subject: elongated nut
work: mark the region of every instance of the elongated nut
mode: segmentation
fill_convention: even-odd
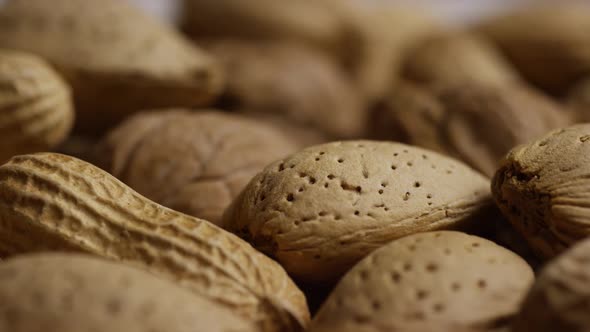
[[[180,332],[209,331],[221,332],[256,331],[255,326],[242,319],[234,312],[202,297],[192,294],[173,284],[138,269],[89,256],[66,254],[46,254],[20,256],[0,263],[0,330],[15,332],[58,331],[63,332],[98,331],[121,331],[134,332],[157,331]]]
[[[488,180],[462,163],[430,151],[397,143],[370,141],[345,141],[314,146],[298,152],[267,167],[253,179],[224,214],[228,228],[250,240],[255,247],[277,259],[290,274],[309,282],[333,282],[367,254],[394,239],[418,232],[443,229],[482,229],[488,226],[483,218],[492,206]]]
[[[0,126],[0,164],[15,155],[47,150],[56,146],[64,140],[72,127],[74,114],[71,101],[70,89],[62,79],[45,61],[31,54],[1,49],[0,54]]]
[[[527,240],[533,249],[543,258],[550,258],[560,253],[576,242],[590,235],[590,209],[588,203],[590,196],[590,124],[582,124],[556,130],[534,141],[514,149],[507,155],[493,178],[492,191],[497,204],[512,224]]]
[[[257,323],[263,331],[298,331],[309,319],[305,298],[280,266],[235,236],[208,222],[167,209],[139,195],[107,173],[85,162],[59,154],[43,153],[16,157],[0,168],[0,242],[8,254],[56,250],[81,251],[142,266],[154,273],[176,281],[183,286],[237,312],[242,316]]]

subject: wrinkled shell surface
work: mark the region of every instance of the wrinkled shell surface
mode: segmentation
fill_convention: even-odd
[[[531,269],[520,257],[488,240],[458,232],[443,231],[415,234],[394,241],[370,254],[345,275],[314,319],[312,331],[317,327],[327,327],[343,321],[359,327],[373,326],[386,327],[393,331],[424,331],[436,326],[441,329],[450,326],[474,327],[493,326],[496,321],[515,314],[534,277]]]
[[[89,253],[142,266],[155,274],[174,280],[180,285],[230,309],[251,321],[258,323],[262,331],[286,331],[297,330],[309,320],[304,296],[280,266],[240,239],[208,222],[167,209],[139,195],[107,173],[85,162],[64,155],[46,153],[15,157],[0,168],[0,252],[12,255],[29,252],[50,251],[75,251]]]
[[[95,331],[99,332],[114,331],[144,332],[149,331],[189,332],[200,331],[236,332],[241,331],[256,331],[255,327],[242,320],[231,311],[205,299],[186,292],[174,285],[140,270],[111,262],[79,255],[53,254],[43,254],[31,256],[24,256],[0,263],[0,327],[1,331],[22,332],[59,331],[66,332]]]
[[[71,128],[74,117],[70,89],[59,75],[43,60],[30,54],[0,49],[0,163],[4,162],[14,155],[46,150],[54,147],[65,139]]]
[[[483,219],[475,217],[490,205],[490,197],[488,180],[460,162],[423,149],[395,143],[368,141],[349,141],[331,143],[308,148],[270,165],[253,179],[224,215],[229,228],[247,238],[259,249],[277,259],[289,273],[305,281],[334,281],[371,251],[396,238],[422,231],[454,228],[485,227]]]
[[[506,157],[493,179],[492,188],[494,197],[501,210],[510,221],[524,236],[532,247],[543,257],[553,257],[577,241],[589,236],[590,210],[587,203],[590,197],[590,124],[582,124],[554,131],[543,137],[526,145],[513,149]]]
[[[517,317],[512,331],[516,332],[535,331],[541,332],[562,331],[588,331],[590,327],[590,320],[588,316],[590,299],[590,264],[590,241],[584,240],[547,265],[539,275],[536,282],[525,300],[520,313]]]
[[[267,165],[289,154],[297,149],[296,145],[290,141],[274,128],[237,115],[230,115],[212,111],[196,112],[177,110],[142,113],[134,116],[112,131],[102,142],[98,152],[99,165],[124,182],[139,193],[172,209],[219,224],[223,212],[231,202],[255,175]]]
[[[122,1],[114,0],[91,1],[83,0],[9,0],[0,9],[0,47],[23,50],[38,54],[56,66],[67,79],[73,88],[81,128],[87,130],[97,130],[114,123],[134,111],[147,108],[193,106],[208,102],[220,89],[220,73],[211,58],[175,32]]]

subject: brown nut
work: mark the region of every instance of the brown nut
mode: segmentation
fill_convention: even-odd
[[[0,330],[15,332],[59,331],[64,332],[97,331],[121,331],[134,332],[157,331],[182,332],[207,331],[227,332],[234,331],[257,331],[254,326],[243,320],[233,312],[215,303],[185,291],[175,285],[137,269],[89,256],[66,254],[49,254],[20,256],[0,263]]]
[[[96,158],[99,166],[108,171],[142,195],[172,209],[210,221],[219,225],[222,213],[232,201],[254,176],[268,164],[295,151],[298,147],[274,128],[237,115],[231,115],[212,111],[194,112],[179,110],[169,110],[140,113],[129,119],[111,132],[99,145]]]
[[[590,73],[590,39],[587,32],[590,28],[590,6],[583,4],[563,3],[533,7],[492,19],[479,27],[479,31],[494,41],[527,79],[536,84],[553,92],[560,93],[565,91],[579,78]]]
[[[142,267],[155,274],[174,281],[180,285],[225,307],[256,324],[261,331],[298,331],[308,323],[309,315],[304,296],[278,264],[255,250],[244,241],[208,222],[163,207],[136,193],[107,173],[87,163],[68,156],[50,153],[17,156],[0,168],[0,251],[12,255],[29,252],[52,251],[70,251],[83,252],[130,263]]]
[[[590,212],[587,201],[590,197],[590,142],[590,124],[582,124],[562,129],[556,130],[537,140],[514,149],[507,155],[493,178],[492,189],[496,202],[504,214],[518,231],[525,237],[533,249],[542,257],[553,257],[577,241],[589,236]]]
[[[222,41],[209,44],[208,50],[218,58],[227,72],[227,86],[221,106],[225,109],[233,109],[245,114],[260,115],[267,117],[283,118],[293,125],[305,128],[312,128],[332,138],[359,138],[365,129],[365,112],[362,98],[344,72],[323,55],[296,45],[280,43],[260,43],[233,41]]]
[[[586,79],[575,85],[569,92],[567,98],[567,103],[570,109],[573,114],[573,118],[577,122],[590,122],[590,79]]]
[[[590,277],[590,240],[584,240],[548,264],[539,275],[536,282],[526,298],[519,314],[516,318],[512,331],[517,332],[533,331],[540,332],[562,331],[581,332],[590,330],[590,320],[588,316],[588,304],[590,300],[590,285],[588,281]]]
[[[175,32],[122,1],[114,0],[95,1],[79,0],[8,0],[0,9],[0,47],[24,50],[40,55],[55,65],[67,79],[73,88],[80,129],[86,131],[100,131],[124,118],[132,112],[146,108],[194,106],[209,102],[220,90],[220,72],[211,58]]]
[[[527,87],[514,85],[502,87],[474,84],[449,86],[434,91],[410,84],[398,85],[394,91],[387,107],[373,122],[378,128],[375,132],[380,133],[380,138],[391,138],[444,153],[462,160],[486,175],[493,175],[501,158],[514,146],[525,143],[544,134],[549,130],[567,125],[569,120],[559,105],[543,95]]]
[[[442,231],[414,234],[392,242],[375,251],[360,262],[343,277],[314,319],[311,330],[317,327],[327,327],[344,322],[357,326],[374,326],[389,331],[406,331],[453,330],[448,327],[476,328],[480,331],[488,330],[517,312],[521,301],[534,279],[533,271],[520,257],[488,240],[458,232]]]
[[[270,165],[252,180],[224,215],[228,228],[250,240],[255,247],[277,259],[291,275],[308,282],[335,281],[357,262],[373,250],[392,240],[412,233],[442,229],[465,229],[471,227],[485,228],[484,223],[478,224],[478,214],[485,213],[491,203],[488,180],[460,162],[426,150],[396,143],[369,141],[345,141],[310,147]]]
[[[63,80],[45,61],[31,54],[1,49],[0,57],[0,164],[15,155],[47,150],[53,148],[64,140],[72,127],[74,117],[70,89]]]

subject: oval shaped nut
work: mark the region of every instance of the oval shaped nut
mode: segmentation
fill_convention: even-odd
[[[515,318],[512,331],[516,332],[531,331],[547,332],[552,331],[587,331],[590,327],[590,320],[588,316],[588,308],[587,304],[590,299],[590,289],[588,281],[590,277],[590,240],[584,240],[546,265],[539,275],[534,285],[528,294],[517,317]]]
[[[442,330],[451,326],[467,329],[473,327],[496,327],[498,322],[502,322],[516,313],[523,298],[534,279],[533,272],[526,262],[512,252],[485,239],[453,231],[441,231],[415,234],[394,241],[373,252],[360,262],[343,277],[314,319],[311,330],[317,327],[327,327],[345,321],[354,326],[366,326],[387,327],[389,331],[423,331],[436,326]]]
[[[248,320],[257,324],[261,331],[298,331],[310,320],[304,296],[278,264],[255,250],[244,241],[208,222],[163,207],[136,193],[107,173],[87,163],[68,156],[50,153],[16,156],[8,163],[0,167],[0,236],[1,250],[11,255],[30,252],[49,251],[71,251],[84,252],[140,266],[155,274],[174,281],[186,288],[232,310]]]
[[[286,119],[291,125],[306,128],[313,128],[332,138],[358,138],[366,128],[366,112],[364,102],[361,95],[345,72],[324,55],[294,44],[282,43],[255,43],[244,41],[221,41],[209,44],[207,49],[219,59],[227,73],[227,87],[221,102],[225,109],[233,109],[246,114],[254,114],[266,117],[280,117]]]
[[[56,72],[43,60],[31,54],[9,50],[0,49],[0,110],[0,162],[4,162],[14,155],[23,154],[51,149],[62,142],[68,134],[72,126],[74,115],[70,88]]]
[[[255,175],[268,164],[295,151],[298,147],[274,127],[237,115],[231,115],[213,111],[193,112],[181,110],[167,110],[141,113],[127,120],[112,132],[100,143],[97,153],[98,165],[117,177],[139,193],[170,208],[219,224],[223,212],[231,202]]]
[[[83,331],[127,331],[131,332],[160,331],[180,332],[209,331],[227,332],[234,331],[256,331],[255,326],[247,322],[228,309],[206,299],[187,292],[180,287],[137,269],[120,264],[87,256],[67,254],[42,254],[21,256],[0,263],[0,327],[1,331],[21,332],[44,331],[76,332]]]
[[[474,34],[462,33],[452,34],[448,33],[433,36],[418,44],[406,58],[404,73],[407,78],[419,82],[435,86],[442,85],[468,84],[473,83],[494,86],[502,86],[521,83],[521,79],[515,69],[508,62],[494,44]]]
[[[552,257],[561,252],[574,243],[589,235],[590,213],[587,202],[590,196],[590,124],[580,124],[566,128],[556,130],[528,144],[515,148],[507,155],[493,178],[492,189],[494,198],[503,213],[518,231],[522,233],[532,247],[542,257]]]
[[[248,239],[258,249],[277,259],[291,275],[308,282],[335,281],[357,262],[373,250],[392,240],[412,233],[443,229],[485,228],[485,224],[478,215],[483,214],[491,204],[488,180],[460,162],[426,150],[397,143],[370,141],[344,141],[310,147],[272,164],[254,178],[224,214],[230,229]]]
[[[220,69],[209,55],[197,48],[175,31],[122,1],[108,0],[98,2],[82,0],[57,0],[49,2],[42,0],[8,0],[0,9],[0,47],[23,50],[38,54],[56,66],[73,88],[78,116],[77,126],[85,133],[101,131],[126,117],[132,112],[144,109],[164,107],[191,107],[208,103],[220,92],[222,80]]]

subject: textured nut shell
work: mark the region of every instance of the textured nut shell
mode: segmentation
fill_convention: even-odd
[[[583,4],[563,3],[547,6],[536,6],[514,13],[496,18],[482,24],[479,30],[492,39],[500,47],[526,78],[543,87],[556,92],[563,92],[574,82],[582,76],[590,73],[590,39],[587,32],[590,31],[590,6]]]
[[[223,212],[231,202],[255,175],[270,163],[295,151],[297,146],[273,127],[236,115],[231,115],[210,111],[194,113],[180,110],[141,113],[129,119],[109,134],[100,144],[97,154],[100,166],[124,182],[139,193],[165,206],[219,224]]]
[[[501,158],[514,146],[525,143],[542,135],[553,129],[567,125],[569,120],[560,106],[540,93],[523,86],[510,85],[503,87],[496,87],[474,84],[449,86],[438,91],[427,90],[413,84],[400,84],[393,92],[388,107],[374,122],[379,128],[376,132],[382,133],[380,138],[392,138],[448,154],[462,160],[486,175],[492,176],[497,168]]]
[[[208,102],[220,89],[220,73],[211,58],[171,29],[159,23],[122,1],[114,0],[93,1],[81,0],[9,0],[0,10],[0,47],[5,47],[24,50],[41,55],[59,68],[73,87],[81,128],[96,130],[120,120],[133,111],[147,108],[193,106]]]
[[[501,210],[510,221],[524,236],[532,247],[543,257],[551,257],[562,251],[575,242],[589,235],[590,213],[587,202],[590,197],[590,124],[582,124],[554,131],[543,137],[526,145],[513,149],[506,157],[493,179],[492,188],[494,197]]]
[[[64,332],[95,331],[125,331],[134,332],[157,331],[184,332],[205,331],[257,331],[254,327],[241,319],[233,312],[203,298],[195,296],[172,284],[137,269],[87,256],[59,254],[43,254],[31,256],[24,256],[0,263],[0,327],[1,331],[23,332],[59,331]]]
[[[521,312],[516,318],[512,331],[516,332],[533,331],[543,332],[558,331],[590,331],[590,320],[588,316],[588,304],[590,300],[590,289],[588,281],[590,277],[590,240],[584,240],[547,265],[539,275],[522,306]]]
[[[406,331],[405,327],[412,328],[435,326],[442,328],[446,326],[482,327],[495,325],[497,321],[515,314],[534,277],[532,270],[520,257],[488,240],[458,232],[443,231],[416,234],[394,241],[370,254],[344,276],[314,319],[313,326],[329,326],[343,320],[359,325],[374,325],[380,327],[388,327],[392,330]]]
[[[461,163],[429,151],[396,143],[368,141],[347,141],[315,146],[303,150],[283,160],[270,165],[253,179],[224,215],[230,228],[250,239],[254,246],[277,259],[289,273],[305,281],[334,281],[368,253],[393,239],[417,232],[423,231],[474,226],[476,214],[484,211],[490,204],[488,180]]]
[[[69,88],[58,74],[43,60],[35,56],[24,53],[6,50],[0,50],[0,110],[0,164],[14,155],[46,150],[54,147],[64,140],[71,129],[74,115],[71,97]]]
[[[52,250],[81,251],[142,266],[154,273],[176,281],[183,286],[229,308],[250,320],[259,323],[262,331],[285,331],[296,330],[309,319],[304,297],[280,266],[238,238],[208,222],[173,211],[154,203],[134,192],[107,173],[85,162],[63,155],[46,153],[16,157],[0,168],[0,252],[14,254]]]
[[[570,91],[567,98],[567,103],[571,110],[573,114],[573,118],[578,122],[590,122],[590,79],[586,79],[575,85]]]
[[[365,112],[362,98],[344,72],[323,55],[296,45],[280,43],[251,43],[236,41],[221,41],[209,44],[208,50],[218,58],[227,72],[227,84],[224,108],[234,109],[246,114],[257,114],[281,116],[296,125],[313,128],[325,133],[332,138],[356,138],[362,135],[365,125]]]
[[[496,47],[486,40],[475,35],[457,33],[440,35],[430,38],[421,43],[407,56],[404,70],[405,76],[412,80],[433,85],[441,85],[468,84],[473,83],[494,86],[503,86],[520,82],[519,74],[506,60]]]

